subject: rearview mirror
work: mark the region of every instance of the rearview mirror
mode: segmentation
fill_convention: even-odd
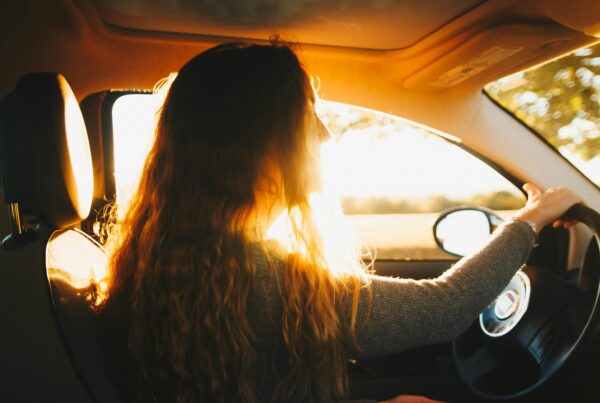
[[[477,207],[459,207],[443,211],[436,221],[433,228],[435,241],[441,249],[455,256],[465,256],[475,252],[485,244],[493,231],[503,220],[491,210]]]

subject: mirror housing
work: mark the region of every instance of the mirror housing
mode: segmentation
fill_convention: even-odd
[[[461,206],[448,209],[440,213],[433,226],[433,234],[437,245],[446,252],[452,255],[462,257],[470,254],[478,250],[485,244],[496,227],[502,223],[504,220],[491,210],[481,207]]]

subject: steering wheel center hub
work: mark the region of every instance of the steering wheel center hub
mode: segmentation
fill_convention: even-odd
[[[506,319],[511,316],[517,311],[519,304],[520,296],[513,290],[506,290],[500,295],[495,303],[494,312],[497,318],[502,320]]]
[[[531,290],[530,279],[524,272],[518,271],[497,299],[480,314],[480,325],[484,333],[491,337],[499,337],[504,335],[511,331],[519,322],[527,310]]]

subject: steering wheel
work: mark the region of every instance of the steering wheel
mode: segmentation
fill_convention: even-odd
[[[574,284],[540,267],[527,266],[518,272],[497,299],[484,310],[477,321],[464,333],[453,340],[452,345],[453,359],[460,378],[471,393],[481,400],[501,401],[524,398],[539,390],[563,367],[578,354],[585,350],[598,321],[600,300],[598,279],[600,274],[600,214],[584,205],[574,205],[563,218],[576,219],[589,227],[594,236],[580,270],[578,285]]]

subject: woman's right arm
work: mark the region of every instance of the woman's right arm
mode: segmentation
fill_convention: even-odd
[[[518,221],[504,223],[497,228],[490,241],[479,252],[460,260],[438,278],[426,280],[419,280],[392,278],[373,275],[369,276],[370,286],[361,289],[358,309],[357,326],[357,342],[362,351],[361,355],[374,356],[392,353],[423,345],[439,343],[448,341],[465,330],[485,307],[501,292],[517,270],[525,263],[533,246],[534,235],[526,223]],[[349,316],[348,307],[344,316]]]
[[[360,349],[356,355],[373,356],[386,354],[425,345],[448,341],[465,330],[477,316],[502,291],[514,274],[526,261],[534,244],[536,235],[526,221],[531,221],[538,230],[555,220],[574,204],[581,201],[580,197],[563,188],[554,188],[544,192],[528,183],[525,187],[529,195],[527,205],[516,213],[515,218],[499,226],[485,246],[473,255],[463,258],[438,278],[429,280],[417,280],[383,277],[374,275],[370,276],[370,286],[362,288],[359,301],[356,336]],[[351,298],[349,294],[343,303],[343,316],[349,319]]]

